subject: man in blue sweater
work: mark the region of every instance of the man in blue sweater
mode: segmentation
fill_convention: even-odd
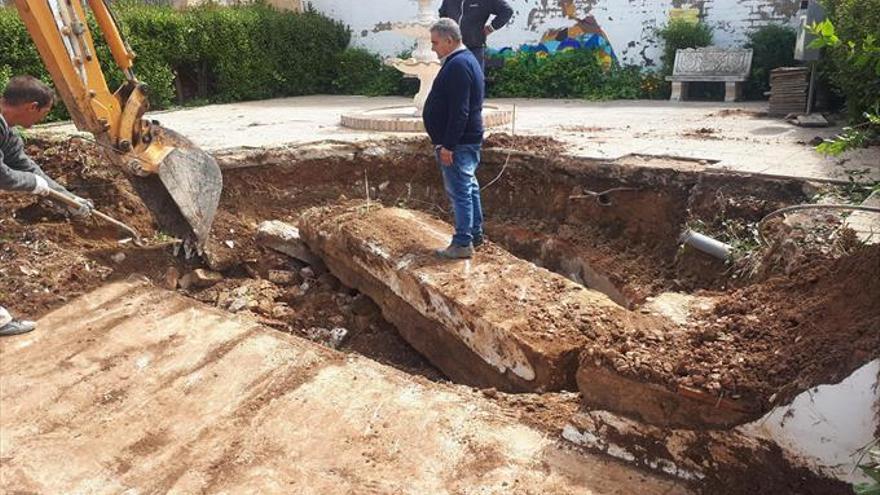
[[[449,246],[436,252],[439,256],[452,259],[471,258],[475,247],[483,243],[480,189],[475,173],[479,165],[483,131],[482,112],[484,92],[484,77],[478,61],[470,51],[463,45],[461,32],[456,22],[450,19],[441,19],[431,29],[432,48],[442,60],[442,65],[426,101],[423,113],[424,126],[434,145],[435,154],[441,169],[445,188],[454,212],[455,233]]]

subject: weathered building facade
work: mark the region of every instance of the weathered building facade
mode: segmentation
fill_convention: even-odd
[[[651,67],[659,64],[660,47],[657,39],[656,30],[664,25],[672,15],[688,8],[715,29],[715,45],[726,47],[742,45],[750,30],[768,23],[791,23],[800,5],[800,0],[694,0],[689,3],[681,0],[508,0],[515,11],[512,21],[506,28],[492,35],[489,46],[498,49],[538,43],[547,32],[571,27],[579,22],[597,25],[607,36],[618,58],[623,62]],[[390,31],[390,23],[411,19],[416,15],[416,2],[412,0],[308,0],[310,4],[319,11],[352,26],[354,44],[390,56],[410,48],[411,41]],[[436,0],[438,8],[441,0]]]

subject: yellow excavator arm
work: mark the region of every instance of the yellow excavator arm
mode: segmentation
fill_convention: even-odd
[[[222,176],[216,161],[209,155],[178,134],[142,117],[148,108],[148,100],[144,85],[135,78],[133,66],[135,55],[129,46],[125,43],[106,0],[88,0],[88,4],[107,43],[116,64],[126,77],[126,82],[113,93],[109,89],[96,54],[91,33],[86,22],[85,5],[79,0],[13,0],[77,128],[92,133],[111,160],[131,175],[132,183],[165,232],[195,244],[200,249],[207,241],[222,189]]]

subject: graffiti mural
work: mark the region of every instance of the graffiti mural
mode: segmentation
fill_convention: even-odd
[[[602,29],[595,17],[589,13],[579,18],[574,0],[559,0],[558,4],[564,17],[575,22],[571,26],[559,29],[549,29],[537,44],[524,44],[515,49],[511,47],[506,47],[499,49],[490,49],[486,52],[490,57],[504,59],[514,56],[517,51],[521,52],[534,53],[540,57],[545,57],[561,51],[572,50],[589,50],[594,51],[601,64],[608,67],[617,62],[617,58],[607,35]]]

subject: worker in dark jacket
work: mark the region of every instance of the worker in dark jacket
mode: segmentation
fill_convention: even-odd
[[[440,17],[453,19],[460,25],[464,45],[471,51],[479,62],[481,69],[485,70],[485,54],[486,40],[489,34],[505,26],[510,20],[513,14],[513,10],[506,0],[443,0],[439,13]],[[494,16],[492,23],[488,22],[490,16]]]
[[[35,78],[28,76],[19,76],[11,78],[0,99],[0,190],[27,193],[45,197],[50,189],[56,190],[73,198],[80,204],[80,208],[68,210],[72,215],[78,217],[86,217],[90,215],[93,207],[89,201],[74,195],[46,175],[24,152],[24,144],[20,136],[12,129],[13,125],[28,128],[45,118],[54,103],[55,96],[53,90]],[[4,307],[0,305],[0,336],[15,335],[31,331],[36,327],[33,322],[13,319]]]
[[[444,185],[454,211],[455,233],[449,246],[436,252],[439,256],[447,258],[471,258],[475,246],[479,246],[483,241],[480,187],[475,176],[479,164],[483,133],[482,111],[484,92],[484,76],[476,58],[462,43],[462,35],[458,25],[452,19],[444,18],[431,27],[432,48],[442,60],[442,65],[425,103],[423,118],[426,130],[431,138],[444,180]]]

